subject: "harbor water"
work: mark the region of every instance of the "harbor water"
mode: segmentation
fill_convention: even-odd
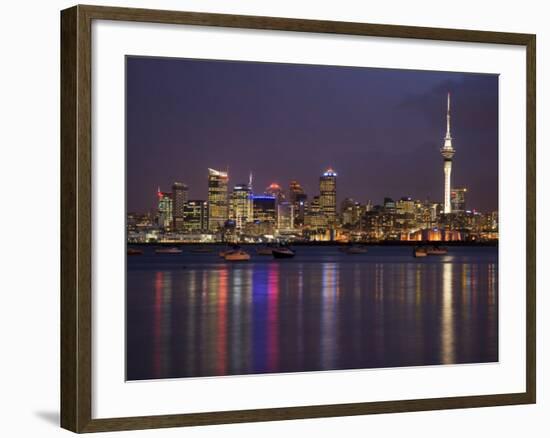
[[[154,246],[143,247],[143,255],[127,257],[126,328],[126,377],[131,380],[392,367],[493,362],[498,361],[498,247],[450,247],[447,255],[413,258],[411,247],[370,247],[366,254],[345,254],[334,246],[296,246],[296,256],[289,260],[257,255],[254,247],[243,246],[253,257],[247,262],[227,262],[217,254],[224,247],[211,245],[212,252],[194,253],[192,245],[183,245],[181,254],[156,254]]]

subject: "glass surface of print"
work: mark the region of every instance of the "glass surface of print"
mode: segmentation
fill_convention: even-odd
[[[131,380],[498,362],[498,317],[498,113],[499,75],[466,73],[144,57],[126,57],[127,206],[126,377]]]

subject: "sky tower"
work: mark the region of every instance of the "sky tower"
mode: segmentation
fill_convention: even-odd
[[[452,145],[452,139],[450,129],[450,93],[449,91],[447,102],[447,130],[443,146],[440,150],[444,160],[444,213],[446,214],[451,213],[452,209],[451,204],[451,181],[452,159],[455,153],[455,151]]]

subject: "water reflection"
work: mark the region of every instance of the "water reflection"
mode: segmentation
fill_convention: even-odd
[[[316,260],[313,252],[308,259],[279,262],[273,260],[234,265],[213,261],[209,263],[188,263],[185,269],[165,266],[149,269],[129,264],[127,306],[127,375],[130,380],[155,378],[382,367],[498,361],[498,261],[496,251],[480,257],[472,248],[457,261],[450,258],[415,261],[393,253],[359,259],[336,253]]]
[[[450,364],[455,363],[455,348],[454,319],[453,296],[453,265],[450,263],[443,263],[442,288],[442,315],[441,338],[441,363],[446,364]]]
[[[155,276],[154,287],[154,300],[153,313],[154,317],[153,334],[153,346],[154,350],[153,359],[153,377],[161,377],[169,373],[171,349],[169,347],[171,332],[170,320],[171,316],[170,308],[172,295],[172,277],[170,271],[166,272],[157,272]]]
[[[334,369],[336,360],[338,353],[338,306],[339,284],[339,271],[336,263],[322,263],[322,287],[320,292],[321,296],[321,324],[320,343],[321,359],[320,361],[322,369]]]

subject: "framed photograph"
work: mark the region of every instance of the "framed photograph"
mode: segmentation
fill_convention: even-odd
[[[535,403],[535,35],[342,22],[86,6],[76,6],[61,12],[61,258],[61,426],[76,433]]]

